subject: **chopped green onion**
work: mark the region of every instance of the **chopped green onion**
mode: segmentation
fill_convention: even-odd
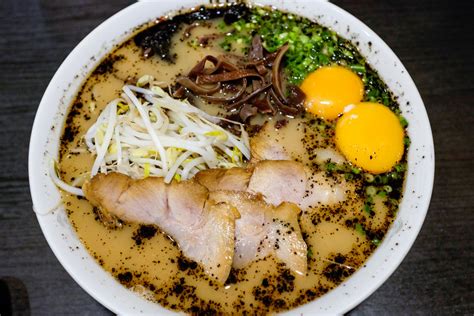
[[[369,203],[365,203],[363,207],[364,213],[365,211],[368,215],[372,215],[372,207]]]
[[[386,197],[387,193],[386,191],[381,190],[379,191],[378,191],[377,195],[381,197]]]
[[[365,73],[366,71],[366,70],[365,66],[361,65],[351,65],[350,67],[354,72],[361,73]]]
[[[370,196],[372,196],[376,194],[377,193],[377,189],[373,186],[368,186],[366,189],[366,194]]]
[[[326,171],[331,172],[336,170],[337,166],[335,163],[329,162],[326,165]]]
[[[357,231],[360,235],[364,235],[365,237],[366,233],[362,225],[358,223],[357,224],[356,222],[355,227],[356,233]]]
[[[403,128],[406,128],[408,126],[408,122],[405,117],[404,117],[400,115],[399,117],[400,121],[401,124]]]
[[[399,164],[395,165],[395,170],[400,173],[400,172],[404,172],[406,169],[406,164]]]
[[[407,136],[405,137],[404,138],[404,144],[405,146],[409,146],[411,143],[411,141],[409,137]]]
[[[251,44],[252,35],[257,34],[262,37],[264,48],[270,52],[274,52],[286,43],[289,43],[289,49],[285,55],[285,68],[289,82],[293,84],[299,84],[311,72],[336,60],[342,65],[350,66],[356,73],[366,73],[365,61],[355,48],[346,40],[337,36],[337,34],[320,25],[316,24],[305,18],[300,18],[290,14],[272,11],[260,8],[252,8],[247,18],[236,21],[228,27],[233,30],[224,34],[224,39],[219,45],[227,51],[234,50],[239,43]],[[222,25],[218,26],[223,32],[227,29]]]
[[[392,188],[390,185],[385,185],[384,187],[383,185],[383,190],[388,193],[392,192],[393,189]]]
[[[374,175],[367,173],[365,173],[364,176],[365,181],[369,183],[370,183],[374,182],[375,178]]]
[[[401,176],[399,173],[395,172],[391,172],[387,175],[389,176],[387,176],[382,177],[387,179],[387,181],[382,182],[385,184],[388,183],[388,178],[389,177],[394,180],[396,180],[402,177]]]

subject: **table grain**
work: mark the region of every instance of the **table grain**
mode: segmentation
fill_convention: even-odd
[[[356,16],[381,36],[400,58],[413,78],[425,103],[433,131],[436,156],[435,186],[429,212],[422,230],[412,249],[395,273],[370,297],[348,314],[355,315],[403,314],[442,315],[474,314],[474,193],[474,62],[474,3],[470,1],[428,1],[396,0],[382,1],[338,0],[333,2]],[[102,1],[82,0],[0,0],[0,265],[0,278],[8,281],[17,291],[19,314],[48,315],[78,314],[85,315],[107,315],[111,314],[78,286],[61,266],[47,245],[34,215],[28,185],[27,157],[30,132],[36,110],[47,84],[62,61],[78,42],[105,19],[131,3],[127,0]]]

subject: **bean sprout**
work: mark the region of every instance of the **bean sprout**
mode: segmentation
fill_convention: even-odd
[[[124,85],[121,97],[111,101],[105,108],[84,136],[85,143],[89,152],[96,155],[90,174],[90,178],[99,173],[118,172],[126,174],[134,178],[145,178],[149,176],[163,177],[166,183],[176,180],[187,180],[201,170],[218,167],[223,168],[240,167],[244,165],[244,159],[250,159],[249,140],[242,124],[208,114],[188,102],[172,98],[151,77],[147,75],[148,88],[129,85]],[[61,181],[53,167],[51,174],[54,183],[63,190],[76,195],[83,195],[82,190]],[[235,135],[216,124],[222,121],[239,125],[241,132],[240,136]]]

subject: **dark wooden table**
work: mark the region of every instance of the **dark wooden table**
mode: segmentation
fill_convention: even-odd
[[[399,268],[385,284],[368,299],[350,313],[354,315],[403,314],[474,314],[474,127],[474,3],[470,1],[397,0],[381,1],[340,0],[334,2],[358,17],[382,37],[401,59],[414,79],[425,102],[433,130],[436,152],[436,177],[431,206],[424,226],[414,246]],[[28,185],[27,157],[30,131],[39,101],[49,81],[62,61],[78,42],[107,17],[128,5],[131,1],[53,0],[1,0],[0,5],[0,277],[6,279],[18,298],[17,305],[33,314],[111,314],[80,288],[64,270],[48,247],[34,215]]]

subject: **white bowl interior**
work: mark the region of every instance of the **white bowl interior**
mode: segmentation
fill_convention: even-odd
[[[57,158],[60,133],[70,104],[85,78],[112,48],[127,38],[134,27],[182,8],[189,8],[208,3],[201,0],[178,1],[144,1],[133,4],[110,18],[94,30],[73,50],[60,67],[51,81],[40,104],[35,120],[30,141],[29,164],[30,187],[35,211],[42,214],[37,216],[44,234],[51,248],[64,267],[80,286],[102,304],[116,313],[127,314],[141,313],[166,315],[174,313],[146,300],[126,289],[96,263],[79,240],[69,222],[63,208],[59,204],[60,194],[48,176],[48,167],[51,160]],[[431,130],[424,105],[413,81],[400,61],[387,45],[370,29],[351,15],[332,4],[322,1],[300,0],[296,1],[270,0],[257,0],[257,4],[270,5],[309,18],[331,28],[343,37],[360,42],[359,49],[398,98],[402,112],[409,122],[408,131],[412,141],[408,156],[408,175],[400,208],[395,221],[381,244],[364,266],[338,287],[320,298],[286,313],[293,315],[321,313],[328,314],[338,314],[346,312],[358,304],[378,288],[400,264],[413,243],[423,223],[430,202],[434,173],[434,151]]]

